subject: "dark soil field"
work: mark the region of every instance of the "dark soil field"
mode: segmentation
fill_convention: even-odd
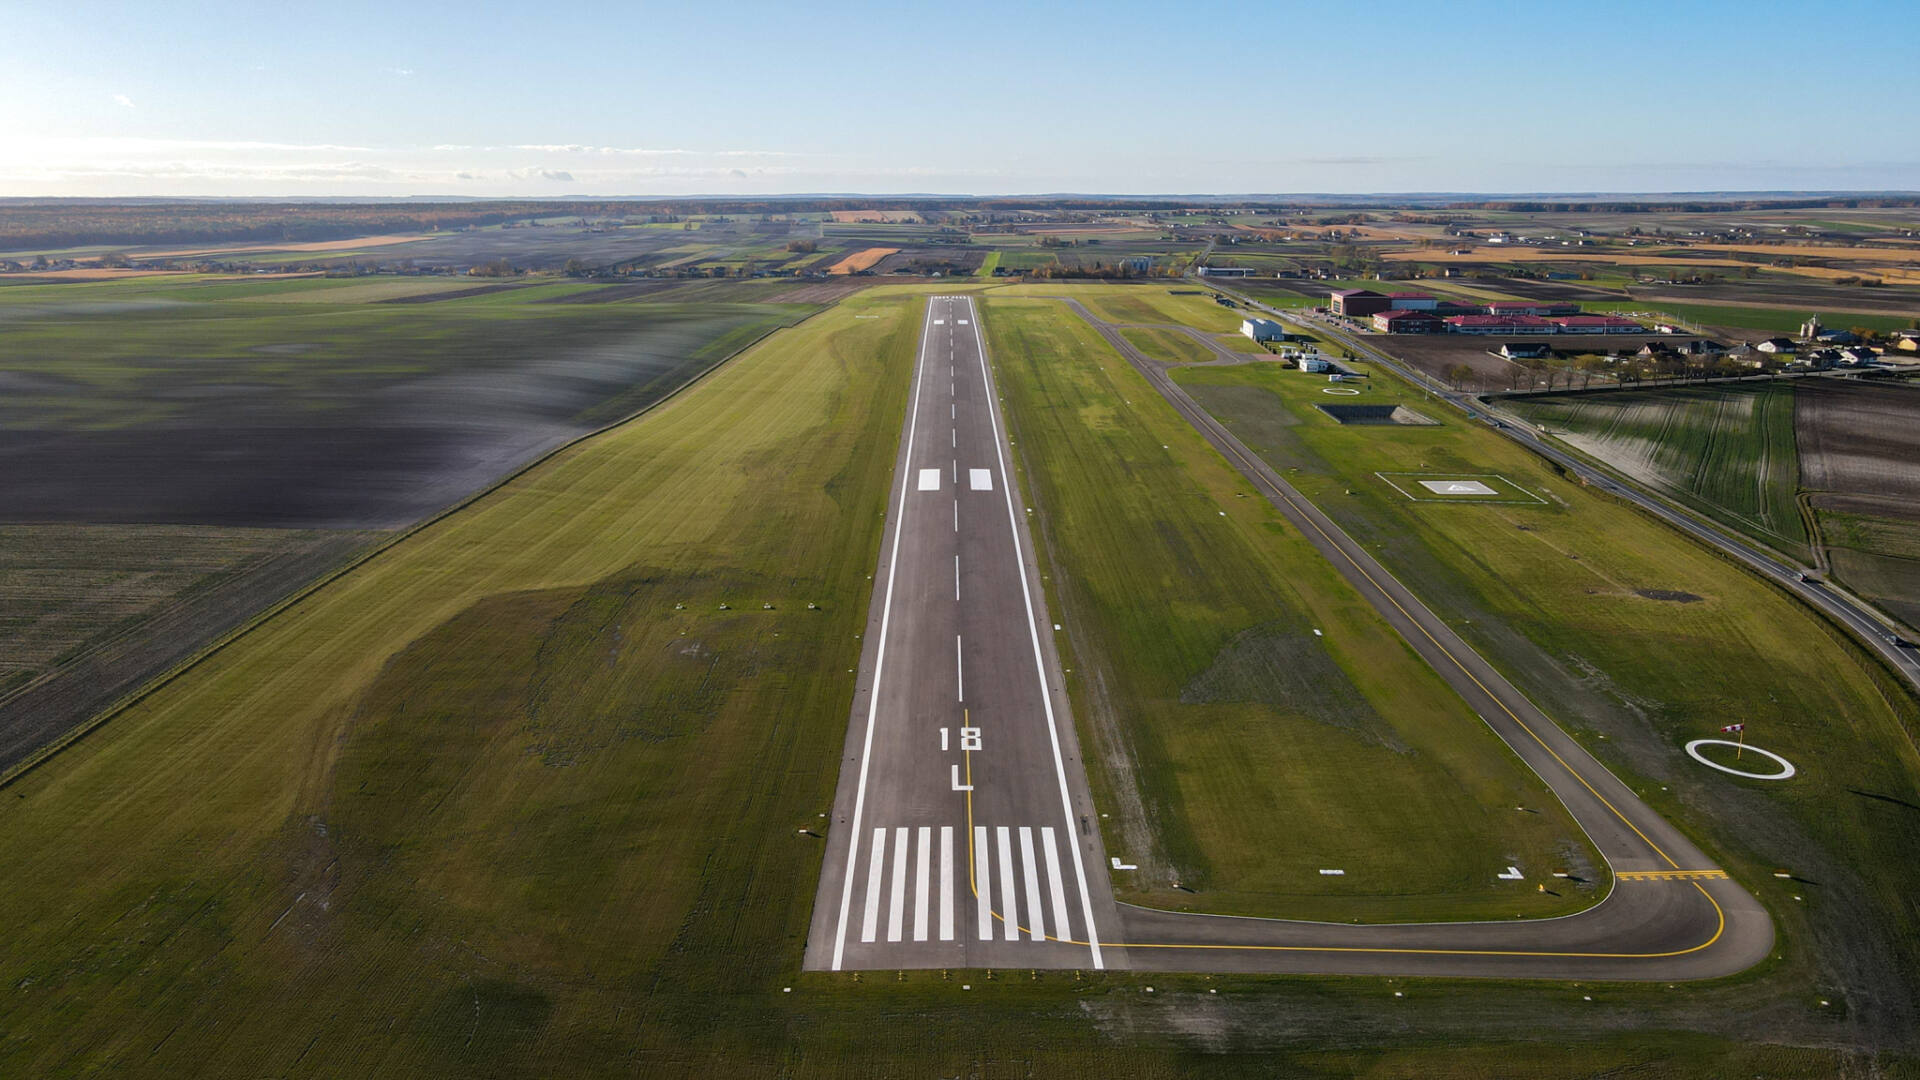
[[[1787,305],[1811,315],[1823,315],[1829,325],[1845,326],[1838,314],[1850,312],[1920,317],[1920,290],[1887,286],[1874,288],[1825,284],[1809,280],[1787,282],[1761,281],[1646,287],[1637,287],[1631,291],[1639,299],[1755,306]]]
[[[325,574],[383,534],[367,532],[160,526],[49,526],[0,526],[0,637],[7,649],[0,666],[0,774],[139,686],[148,676],[179,663],[300,586]]]
[[[628,285],[607,287],[623,304],[537,304],[554,287],[518,282],[427,294],[439,304],[386,303],[415,282],[182,277],[9,289],[0,298],[7,348],[0,356],[0,656],[0,771],[310,581],[322,576],[383,533],[416,523],[575,437],[646,406],[764,332],[817,309],[812,305],[730,302],[656,303]],[[753,281],[731,291],[738,301],[764,294],[774,283]]]
[[[1911,627],[1920,629],[1920,387],[1804,379],[1797,387],[1795,417],[1802,487],[1818,521],[1826,561],[1835,576]]]

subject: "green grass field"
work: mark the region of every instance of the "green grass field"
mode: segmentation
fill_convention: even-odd
[[[1510,400],[1504,406],[1529,422],[1543,426],[1566,443],[1699,512],[1769,546],[1803,560],[1809,558],[1807,530],[1796,501],[1799,473],[1794,424],[1794,387],[1788,383],[1765,383],[1751,386],[1674,388]]]
[[[1244,496],[1248,487],[1129,367],[1058,301],[1010,299],[990,292],[984,314],[1064,620],[1070,627],[1069,683],[1082,726],[1109,770],[1094,777],[1111,851],[1142,869],[1115,876],[1120,896],[1153,906],[1299,918],[1403,920],[1557,915],[1592,902],[1594,885],[1553,895],[1493,879],[1508,852],[1537,872],[1570,866],[1591,883],[1605,871],[1546,789],[1264,501]]]
[[[1208,348],[1183,332],[1148,326],[1126,328],[1120,331],[1123,337],[1149,356],[1170,363],[1203,363],[1217,358]]]

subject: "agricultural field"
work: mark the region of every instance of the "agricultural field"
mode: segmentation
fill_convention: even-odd
[[[1914,955],[1915,927],[1909,868],[1920,854],[1920,841],[1901,815],[1920,798],[1920,764],[1906,727],[1918,707],[1909,690],[1860,647],[1789,598],[1631,508],[1585,491],[1497,434],[1437,408],[1386,372],[1375,371],[1356,400],[1437,412],[1438,426],[1341,425],[1319,411],[1321,383],[1270,365],[1178,369],[1176,377],[1203,405],[1357,538],[1562,724],[1662,812],[1690,828],[1769,904],[1782,940],[1778,964],[1753,977],[1742,993],[1803,1017],[1808,986],[1843,994],[1863,1024],[1912,1029]],[[1734,721],[1747,723],[1747,738],[1801,764],[1801,780],[1768,788],[1706,772],[1680,754],[1680,744]],[[1491,505],[1408,499],[1378,473],[1496,474],[1547,500],[1545,506]]]
[[[178,277],[0,288],[0,323],[8,341],[0,366],[0,643],[9,659],[0,674],[0,772],[18,764],[51,739],[383,537],[442,510],[568,440],[645,406],[754,338],[819,308],[816,304],[665,302],[592,305],[547,303],[593,288],[577,282],[475,286],[446,280]]]
[[[1920,622],[1920,481],[1920,389],[1821,378],[1748,387],[1686,387],[1509,400],[1504,406],[1590,457],[1751,538],[1799,559],[1817,564],[1910,627]]]
[[[1686,387],[1526,398],[1503,402],[1503,407],[1636,481],[1724,525],[1803,561],[1811,557],[1805,520],[1796,500],[1801,480],[1795,445],[1796,383],[1771,382],[1745,386]]]
[[[1556,915],[1592,903],[1606,873],[1571,821],[1534,776],[1264,501],[1246,497],[1246,486],[1123,360],[1057,300],[1015,300],[995,290],[983,309],[1054,588],[1072,643],[1063,658],[1086,741],[1106,765],[1094,784],[1110,849],[1142,867],[1115,878],[1117,896],[1152,906],[1230,914],[1393,921]],[[1486,869],[1503,859],[1566,867],[1585,883],[1555,896],[1493,881]],[[1085,297],[1123,311],[1137,289]]]

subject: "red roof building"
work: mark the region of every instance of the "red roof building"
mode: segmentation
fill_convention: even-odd
[[[1408,309],[1379,312],[1371,316],[1375,331],[1398,334],[1419,333],[1429,334],[1446,332],[1447,327],[1446,321],[1429,311]]]
[[[1572,315],[1552,320],[1563,333],[1646,333],[1646,328],[1634,320],[1617,316],[1593,315]]]
[[[1456,315],[1444,319],[1450,332],[1478,334],[1550,334],[1558,332],[1561,328],[1552,321],[1535,315]]]

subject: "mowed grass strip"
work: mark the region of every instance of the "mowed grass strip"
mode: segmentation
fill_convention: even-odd
[[[1794,424],[1795,392],[1792,383],[1766,383],[1755,386],[1687,387],[1511,399],[1504,406],[1591,457],[1764,544],[1803,558],[1808,557],[1806,526],[1796,501],[1800,476]]]
[[[1585,840],[1544,786],[1264,500],[1246,496],[1249,487],[1081,320],[1058,301],[1009,299],[995,293],[983,310],[1059,611],[1069,630],[1069,680],[1079,722],[1103,766],[1092,771],[1111,853],[1141,868],[1115,874],[1116,889],[1126,900],[1166,907],[1300,918],[1404,920],[1563,914],[1593,901],[1598,873]],[[1524,883],[1495,881],[1495,875],[1514,862],[1528,868]],[[1584,889],[1547,877],[1561,867],[1589,880]],[[1535,890],[1541,880],[1553,881],[1558,895]]]
[[[1215,355],[1204,345],[1182,331],[1147,326],[1126,328],[1120,331],[1122,336],[1145,354],[1168,363],[1200,363],[1215,359]]]
[[[816,832],[831,798],[921,305],[915,297],[863,297],[762,344],[647,416],[579,446],[380,556],[226,648],[9,788],[0,804],[0,904],[9,924],[0,977],[7,994],[0,1074],[49,1075],[104,1070],[166,1075],[566,1074],[619,1064],[631,1050],[753,1041],[712,1019],[736,993],[769,993],[796,968],[821,854]]]

